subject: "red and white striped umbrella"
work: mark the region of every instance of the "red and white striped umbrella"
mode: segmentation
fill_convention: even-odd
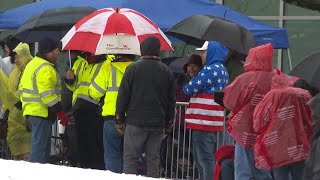
[[[154,36],[159,38],[161,43],[161,50],[173,50],[171,44],[171,43],[158,26],[145,16],[139,12],[126,8],[104,8],[96,11],[83,18],[76,23],[61,40],[63,50],[79,50],[93,53],[97,55],[102,54],[133,54],[140,55],[140,44],[147,36]]]

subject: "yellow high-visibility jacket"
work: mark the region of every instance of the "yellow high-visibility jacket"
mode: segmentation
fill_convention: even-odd
[[[66,82],[66,86],[70,91],[74,92],[75,90],[76,85],[78,81],[82,78],[83,72],[88,65],[88,64],[87,60],[81,57],[82,56],[77,56],[77,60],[74,63],[72,67],[72,71],[74,72],[75,76],[75,80],[73,84],[67,84]]]
[[[20,99],[22,103],[23,114],[24,116],[28,115],[41,117],[46,118],[48,117],[48,107],[52,107],[61,101],[61,84],[59,76],[55,69],[53,64],[40,57],[36,56],[28,63],[21,78],[19,86],[20,95]]]
[[[16,66],[14,70],[10,74],[9,78],[6,78],[6,75],[0,71],[0,99],[9,111],[8,122],[7,142],[10,149],[11,154],[14,156],[23,154],[31,152],[31,132],[27,130],[27,118],[22,116],[22,111],[14,106],[16,103],[20,101],[19,96],[18,86],[20,81],[21,76],[27,64],[33,57],[31,56],[28,44],[24,43],[19,43],[13,51],[17,53],[18,58],[19,62],[19,66]]]
[[[118,91],[124,73],[128,65],[129,65],[133,62],[131,61],[127,62],[105,62],[102,66],[102,67],[97,76],[93,80],[89,88],[89,94],[93,99],[98,100],[105,95],[104,102],[104,104],[102,108],[102,116],[113,116],[115,115],[116,105],[116,101],[118,93]]]
[[[99,102],[99,100],[95,100],[90,97],[88,93],[89,87],[91,83],[91,82],[98,74],[98,73],[102,66],[103,62],[99,63],[97,63],[89,64],[83,71],[83,73],[78,80],[73,94],[72,101],[73,107],[75,104],[77,99],[80,98],[90,102],[94,104],[98,104]]]

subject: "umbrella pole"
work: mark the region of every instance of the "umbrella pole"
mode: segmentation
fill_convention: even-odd
[[[290,71],[292,70],[292,64],[290,52],[290,48],[288,48],[286,49],[288,58]]]
[[[35,42],[34,45],[34,55],[36,55],[38,51],[39,47],[39,43],[37,42]]]
[[[72,64],[71,66],[71,57],[70,50],[68,50],[68,55],[69,59],[68,57],[69,61],[69,66],[71,69]]]

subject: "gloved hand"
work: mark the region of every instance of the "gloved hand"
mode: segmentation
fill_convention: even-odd
[[[125,132],[126,125],[123,121],[122,123],[116,123],[116,130],[117,130],[119,134],[123,136]]]
[[[64,126],[68,125],[69,119],[67,115],[62,111],[60,111],[56,113],[57,116],[60,120],[60,124],[62,124]]]
[[[173,119],[169,120],[166,122],[165,133],[166,134],[172,134],[173,130],[173,120],[171,120]]]
[[[66,74],[65,78],[68,80],[74,80],[75,79],[75,75],[73,71],[71,70],[73,69],[68,69],[66,73]]]
[[[125,122],[125,115],[121,114],[116,114],[115,118],[116,120],[116,128],[118,132],[120,135],[124,135],[126,125]]]

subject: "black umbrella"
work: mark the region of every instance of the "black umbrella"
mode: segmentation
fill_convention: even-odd
[[[319,51],[307,57],[298,64],[293,69],[289,74],[289,75],[294,76],[296,76],[307,81],[310,85],[316,87],[319,91],[320,89],[320,51]]]
[[[298,6],[308,9],[316,10],[320,11],[320,0],[284,0],[285,2]]]
[[[179,57],[181,58],[178,58],[173,61],[169,64],[169,68],[175,73],[181,73],[181,74],[185,73],[183,69],[183,66],[187,63],[188,59],[189,58],[183,57]]]
[[[85,16],[95,11],[95,9],[91,7],[65,7],[67,8],[54,9],[50,9],[40,14],[33,16],[25,23],[18,29],[14,36],[22,41],[27,42],[36,42],[45,36],[48,36],[54,39],[59,41],[74,24],[79,20]]]
[[[217,41],[223,44],[229,48],[233,49],[243,54],[247,54],[250,48],[255,47],[256,43],[254,38],[250,32],[241,26],[229,21],[222,18],[217,17],[208,15],[195,15],[181,21],[168,30],[166,33],[172,36],[182,40],[189,44],[200,46],[207,40],[210,41]]]

